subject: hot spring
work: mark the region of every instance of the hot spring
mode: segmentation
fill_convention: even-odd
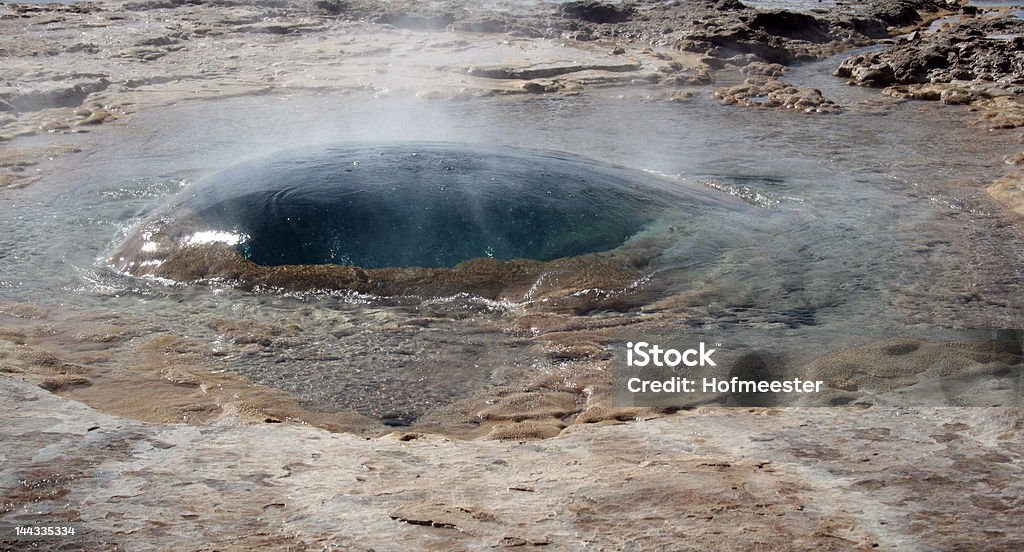
[[[786,79],[822,90],[848,107],[838,114],[817,116],[723,106],[710,95],[681,103],[653,101],[642,90],[593,92],[574,97],[501,97],[462,102],[421,102],[297,93],[286,98],[248,97],[179,105],[138,115],[128,124],[71,136],[85,151],[54,160],[54,176],[0,198],[0,317],[38,347],[68,360],[91,385],[72,385],[62,393],[108,411],[149,420],[210,421],[257,406],[270,414],[257,420],[295,418],[325,426],[373,432],[395,424],[474,436],[491,424],[524,419],[569,424],[585,404],[600,403],[613,355],[624,338],[669,339],[680,345],[723,343],[720,352],[765,352],[757,357],[798,369],[834,351],[857,346],[866,366],[884,366],[890,346],[862,347],[884,339],[925,336],[947,330],[1019,326],[1024,242],[982,190],[999,172],[991,158],[1014,153],[1012,140],[983,139],[962,120],[926,104],[877,105],[874,91],[844,87],[825,63],[794,69]]]
[[[462,291],[486,297],[524,301],[542,274],[554,270],[575,275],[564,295],[586,288],[607,288],[610,272],[618,272],[611,286],[619,290],[639,278],[646,259],[652,257],[665,235],[697,220],[751,207],[726,194],[565,153],[509,147],[492,149],[454,144],[331,145],[291,150],[252,160],[209,176],[181,192],[177,200],[139,227],[111,260],[116,268],[137,275],[153,275],[178,281],[226,279],[248,289],[260,284],[285,289],[346,289],[381,295],[413,294],[440,296]]]
[[[182,194],[187,198],[174,207],[178,211],[195,213],[206,231],[238,241],[243,257],[261,265],[337,264],[373,268],[398,267],[451,267],[473,258],[550,260],[613,249],[632,237],[654,218],[658,198],[629,179],[625,171],[573,156],[558,157],[549,153],[433,145],[356,147],[337,146],[291,152],[252,162],[214,175]]]

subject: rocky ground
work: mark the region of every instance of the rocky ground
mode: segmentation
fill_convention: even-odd
[[[210,361],[184,340],[147,341],[134,365],[105,376],[144,375],[121,383],[166,388],[158,404],[90,397],[87,385],[105,346],[132,338],[131,321],[80,319],[36,305],[2,305],[0,331],[0,436],[0,524],[72,524],[81,532],[75,540],[37,541],[40,548],[245,550],[268,549],[471,549],[530,546],[558,549],[922,549],[1014,550],[1021,547],[1021,412],[1007,409],[886,410],[701,410],[637,422],[651,411],[611,409],[588,390],[549,382],[528,394],[509,393],[468,414],[495,423],[473,435],[493,440],[451,441],[436,435],[403,432],[369,440],[379,426],[357,415],[313,416],[282,394],[233,376],[188,369]],[[1021,23],[997,13],[976,13],[929,33],[919,31],[933,19],[962,11],[960,6],[928,0],[881,0],[852,4],[829,3],[808,12],[759,11],[734,1],[531,4],[332,0],[311,2],[143,0],[47,5],[0,3],[0,189],[36,185],[53,157],[80,154],[59,137],[130,122],[133,114],[182,102],[306,90],[363,96],[403,96],[454,100],[508,94],[577,94],[591,87],[645,87],[667,102],[709,93],[738,106],[791,111],[797,118],[844,108],[817,90],[794,87],[784,77],[789,65],[873,44],[880,49],[850,56],[836,74],[896,98],[971,105],[983,127],[1024,127]],[[543,332],[542,354],[600,361],[601,321],[558,314],[520,320],[522,327]],[[1011,170],[989,191],[1024,216],[1024,171]],[[231,326],[223,330],[255,348],[291,337],[265,328]],[[59,356],[35,346],[42,335],[74,352]],[[100,413],[46,391],[77,397],[126,418]],[[25,545],[1,526],[0,542],[9,550]]]
[[[495,3],[473,8],[450,2],[327,0],[312,2],[182,2],[171,0],[36,5],[0,4],[0,54],[6,66],[0,84],[0,143],[24,135],[89,132],[89,128],[122,120],[138,110],[176,103],[249,94],[275,94],[301,89],[336,93],[454,98],[523,93],[572,94],[591,86],[654,85],[666,99],[684,100],[710,88],[727,104],[827,113],[840,107],[817,91],[786,85],[783,75],[786,65],[872,44],[890,44],[884,50],[850,57],[836,72],[857,84],[883,87],[892,96],[974,105],[994,127],[1019,127],[1024,119],[1020,96],[1020,21],[985,13],[927,34],[902,34],[961,8],[932,0],[879,0],[855,4],[831,4],[807,13],[753,10],[737,1],[636,2],[614,5],[585,0],[561,4]],[[34,169],[49,156],[68,153],[67,147],[22,149],[8,144],[0,155],[0,187],[21,187],[35,182]],[[1024,212],[1019,172],[994,185],[990,192],[1019,212]]]
[[[39,548],[67,550],[464,550],[542,547],[549,550],[1015,550],[1024,540],[1019,523],[1024,429],[1021,412],[1005,409],[864,410],[853,417],[843,410],[710,410],[628,424],[605,425],[530,444],[484,441],[450,441],[441,437],[397,433],[374,440],[294,426],[221,426],[150,425],[105,415],[32,386],[0,378],[0,410],[6,413],[0,432],[2,443],[0,474],[0,542],[4,549],[24,549],[26,541],[10,537],[12,525],[58,525],[75,527],[75,538],[37,538]]]
[[[887,49],[848,57],[835,71],[836,76],[849,78],[852,84],[881,88],[883,94],[899,98],[940,102],[953,105],[969,105],[971,109],[980,113],[982,125],[995,129],[1015,129],[1024,127],[1024,105],[1020,102],[1024,91],[1024,22],[1010,14],[995,10],[993,14],[979,15],[971,8],[967,14],[928,33],[916,32],[900,38]],[[1024,214],[1024,171],[1015,170],[988,188],[991,194],[1019,214]],[[1024,152],[1006,161],[1018,167],[1024,163]]]
[[[91,126],[114,123],[138,110],[176,103],[247,94],[285,93],[297,89],[327,90],[338,93],[455,98],[517,93],[572,94],[588,86],[659,85],[667,98],[684,99],[696,92],[691,88],[743,78],[735,71],[742,66],[753,80],[748,86],[720,92],[729,102],[828,111],[834,106],[814,90],[799,91],[778,82],[783,64],[813,59],[873,42],[946,12],[947,7],[929,0],[881,0],[816,14],[753,10],[736,1],[642,2],[612,6],[589,1],[562,4],[497,4],[471,9],[456,3],[323,0],[318,2],[143,1],[36,5],[0,4],[0,53],[5,67],[0,84],[0,141],[41,133],[87,132]],[[53,153],[6,147],[0,162],[0,183],[11,188],[30,184],[27,168]],[[750,100],[762,94],[771,96],[768,102]]]

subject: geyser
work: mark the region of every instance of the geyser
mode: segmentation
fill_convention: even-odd
[[[261,286],[291,289],[347,289],[383,295],[468,292],[490,297],[510,297],[536,292],[539,277],[556,274],[559,290],[623,288],[636,279],[644,263],[639,253],[669,212],[721,203],[712,191],[666,182],[645,174],[568,154],[512,148],[492,149],[459,145],[418,143],[393,145],[333,145],[286,152],[241,164],[208,177],[187,188],[171,206],[139,227],[112,259],[113,266],[136,275],[154,275],[181,281],[227,279],[246,289]]]
[[[654,216],[651,199],[626,181],[619,170],[568,157],[423,145],[414,147],[327,147],[317,151],[290,152],[231,168],[199,183],[177,208],[191,211],[202,221],[205,231],[237,236],[242,256],[261,266],[331,264],[374,268],[397,267],[451,267],[473,258],[550,260],[613,249],[641,230]]]

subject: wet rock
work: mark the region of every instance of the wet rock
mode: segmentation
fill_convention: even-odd
[[[82,376],[69,374],[63,374],[44,378],[38,385],[42,388],[52,392],[58,392],[65,391],[74,387],[90,385],[91,381],[87,378]]]
[[[580,0],[563,3],[559,8],[559,12],[562,17],[582,20],[593,23],[619,23],[629,20],[634,13],[634,8],[628,5],[604,3],[594,0]]]
[[[780,64],[755,61],[743,66],[740,70],[742,74],[751,76],[756,75],[770,77],[781,77],[788,69],[788,68]]]
[[[457,18],[456,14],[450,11],[408,11],[400,9],[393,11],[386,11],[375,18],[376,22],[402,28],[417,30],[442,30],[455,22]]]
[[[579,395],[570,393],[558,392],[552,393],[519,393],[506,396],[499,399],[492,405],[480,411],[478,417],[484,420],[493,421],[512,421],[519,422],[531,419],[553,419],[558,420],[580,409],[577,404],[580,399]]]
[[[934,12],[943,7],[939,2],[916,2],[909,0],[877,0],[870,3],[869,13],[874,18],[890,26],[903,27],[911,25],[921,20],[920,11]]]
[[[262,324],[249,321],[234,321],[223,319],[213,319],[207,325],[223,335],[233,343],[241,345],[255,344],[265,347],[286,347],[290,342],[288,338],[296,336],[299,331],[293,327],[284,327],[268,324]]]
[[[349,10],[351,6],[350,3],[345,0],[318,0],[313,4],[317,9],[322,11],[327,14],[332,15],[339,15]]]
[[[238,26],[235,30],[239,32],[262,33],[277,35],[295,35],[309,32],[321,28],[321,26],[318,22],[306,20],[297,20],[293,21],[278,19],[267,21],[261,21],[255,24]]]
[[[936,84],[927,84],[901,85],[888,87],[883,90],[883,94],[896,98],[929,101],[939,101],[948,105],[965,105],[973,103],[981,99],[990,97],[986,92],[968,89],[942,83]]]
[[[75,107],[81,105],[86,99],[91,94],[105,90],[110,86],[110,81],[105,78],[95,79],[78,79],[70,78],[59,83],[27,90],[21,86],[15,87],[0,88],[0,110],[10,110],[18,112],[27,112],[56,107]]]
[[[757,12],[749,23],[751,29],[760,30],[770,35],[815,42],[821,42],[829,40],[830,36],[828,24],[811,15],[785,11],[771,11],[769,12]]]
[[[591,288],[610,289],[625,289],[638,278],[638,273],[614,258],[603,258],[599,255],[569,258],[546,262],[522,260],[508,261],[481,258],[465,262],[453,268],[400,268],[364,269],[335,265],[261,266],[244,259],[232,248],[201,246],[181,249],[159,265],[139,266],[142,271],[187,282],[198,283],[213,278],[226,278],[244,289],[308,291],[323,290],[349,290],[383,296],[412,295],[427,297],[449,296],[459,293],[472,293],[482,297],[521,300],[548,272],[555,271],[561,274],[553,288],[529,296],[532,300],[553,299],[546,307],[591,304],[595,306],[615,298],[572,294]]]
[[[596,38],[593,34],[587,31],[583,30],[584,31],[576,31],[570,32],[567,36],[569,39],[581,42],[587,42],[595,40]]]
[[[1024,84],[1024,38],[998,39],[991,36],[1024,33],[1024,22],[1013,19],[975,19],[948,26],[934,33],[922,36],[917,40],[901,41],[887,50],[852,56],[846,59],[835,72],[837,76],[849,78],[853,84],[876,87],[933,83],[949,83],[955,81],[986,81],[1011,84]]]
[[[694,91],[690,90],[684,90],[682,91],[677,91],[670,94],[666,97],[667,101],[676,103],[688,101],[696,98],[698,94]]]
[[[895,74],[893,68],[888,64],[881,61],[874,57],[862,56],[856,56],[846,59],[835,72],[835,76],[850,78],[852,82],[862,85],[876,87],[883,87],[892,84],[895,80]]]
[[[541,82],[532,81],[523,83],[522,89],[526,92],[534,94],[538,94],[558,92],[562,88],[558,83],[550,82]]]
[[[1015,97],[1009,96],[995,96],[990,99],[982,98],[976,101],[974,105],[983,110],[982,118],[992,129],[1008,129],[1024,127],[1024,103]]]
[[[158,60],[166,56],[171,52],[181,50],[182,46],[151,47],[148,46],[144,47],[135,47],[126,49],[119,53],[119,57],[132,59],[144,62],[150,62]]]
[[[622,408],[617,408],[606,405],[595,405],[588,408],[579,414],[575,420],[576,424],[592,424],[612,422],[622,422],[635,421],[643,417],[647,417],[652,416],[652,409],[630,407]]]
[[[877,18],[871,17],[853,17],[849,19],[837,22],[836,26],[849,28],[853,32],[871,39],[884,39],[891,36],[888,30],[888,25],[883,21]]]
[[[71,53],[82,52],[93,55],[100,52],[100,48],[98,45],[91,43],[82,43],[80,42],[66,47],[65,50],[66,53]]]
[[[937,101],[941,99],[942,87],[938,85],[929,85],[931,84],[919,85],[911,85],[891,86],[884,89],[883,94],[896,98],[903,99],[910,99],[926,101]]]
[[[526,421],[520,422],[507,423],[495,425],[492,429],[485,437],[487,439],[510,441],[523,441],[543,439],[548,439],[559,435],[566,426],[558,421],[541,422],[535,421]]]
[[[104,109],[98,109],[91,112],[82,119],[75,124],[81,126],[92,125],[97,125],[116,119],[116,115]]]
[[[180,43],[181,41],[179,36],[167,35],[161,35],[141,40],[135,43],[135,45],[140,47],[153,46],[155,47],[164,46]]]
[[[81,151],[80,148],[73,146],[53,146],[51,147],[6,147],[0,150],[0,168],[19,168],[34,166],[61,154],[72,153]]]
[[[90,14],[101,10],[102,8],[92,3],[86,2],[81,3],[66,4],[55,6],[39,6],[31,4],[15,4],[9,5],[14,14],[24,16],[30,16],[34,14],[41,13],[78,14]]]
[[[696,86],[709,84],[713,81],[711,75],[707,72],[698,72],[697,74],[681,73],[662,78],[657,75],[651,75],[649,82],[656,82],[660,85],[665,86]],[[683,94],[678,97],[682,98]]]
[[[990,195],[1005,205],[1012,211],[1018,215],[1024,218],[1024,175],[1019,171],[1014,174],[1009,175],[995,181],[987,190]]]
[[[457,20],[451,25],[451,29],[455,31],[482,33],[504,33],[508,32],[515,27],[514,19],[500,15],[471,15]]]
[[[951,105],[963,105],[972,103],[979,98],[979,94],[967,89],[955,88],[948,88],[940,91],[940,99],[943,103]]]
[[[717,89],[714,94],[722,100],[725,104],[752,107],[795,109],[808,113],[824,113],[836,111],[840,106],[822,96],[821,90],[813,89],[799,89],[772,77],[754,76],[746,79],[743,84],[735,86]]]
[[[622,63],[598,63],[590,64],[572,63],[544,66],[538,66],[534,65],[522,67],[506,66],[489,67],[485,66],[475,66],[466,68],[465,72],[471,76],[495,79],[516,79],[525,80],[549,78],[585,71],[602,71],[616,73],[638,71],[641,67],[638,63],[624,62]]]
[[[834,353],[817,359],[807,367],[810,378],[824,381],[826,386],[837,390],[881,395],[899,389],[917,385],[921,392],[928,392],[929,386],[941,386],[944,399],[954,404],[961,404],[973,390],[970,383],[974,377],[983,382],[987,376],[998,373],[1019,361],[1019,343],[1016,351],[995,346],[991,343],[966,341],[943,343],[910,338],[894,338]],[[862,361],[866,358],[873,359],[869,364]]]
[[[282,417],[273,413],[266,408],[259,405],[244,401],[233,401],[222,405],[221,422],[229,421],[232,423],[240,425],[255,425],[271,423],[282,423]]]
[[[167,380],[178,385],[195,386],[201,385],[202,381],[198,376],[186,370],[174,367],[170,367],[162,372],[163,377]]]
[[[53,308],[31,303],[0,303],[0,313],[20,319],[33,320],[37,320],[45,318]]]

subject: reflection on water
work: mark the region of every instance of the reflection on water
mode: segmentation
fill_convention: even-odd
[[[458,295],[430,300],[397,297],[388,299],[342,292],[275,294],[247,294],[221,284],[186,286],[118,275],[101,263],[132,228],[167,204],[180,189],[225,167],[287,147],[331,142],[425,140],[561,150],[642,170],[748,200],[752,207],[682,222],[656,258],[644,265],[644,302],[582,316],[583,322],[562,322],[560,328],[651,319],[700,335],[711,331],[727,342],[730,332],[756,331],[763,341],[791,344],[810,357],[856,341],[865,331],[898,336],[935,327],[1012,327],[1020,323],[1023,243],[979,188],[993,176],[993,159],[1012,151],[1011,141],[977,136],[951,109],[921,104],[875,104],[872,90],[846,89],[826,75],[831,67],[816,65],[795,70],[791,80],[815,84],[848,106],[842,114],[819,116],[727,107],[705,97],[683,104],[654,101],[643,92],[594,93],[578,97],[498,98],[460,103],[377,99],[361,101],[327,95],[245,98],[181,106],[137,116],[128,127],[91,135],[87,153],[62,159],[61,176],[0,197],[0,286],[5,300],[60,304],[70,309],[110,311],[132,318],[139,332],[113,359],[126,358],[148,336],[173,333],[204,344],[212,356],[210,370],[232,370],[297,394],[319,409],[357,411],[403,423],[488,386],[522,381],[524,374],[560,375],[566,359],[538,352],[532,336],[545,334],[548,322],[520,322],[544,306]],[[264,328],[263,333],[228,330],[242,322]]]

